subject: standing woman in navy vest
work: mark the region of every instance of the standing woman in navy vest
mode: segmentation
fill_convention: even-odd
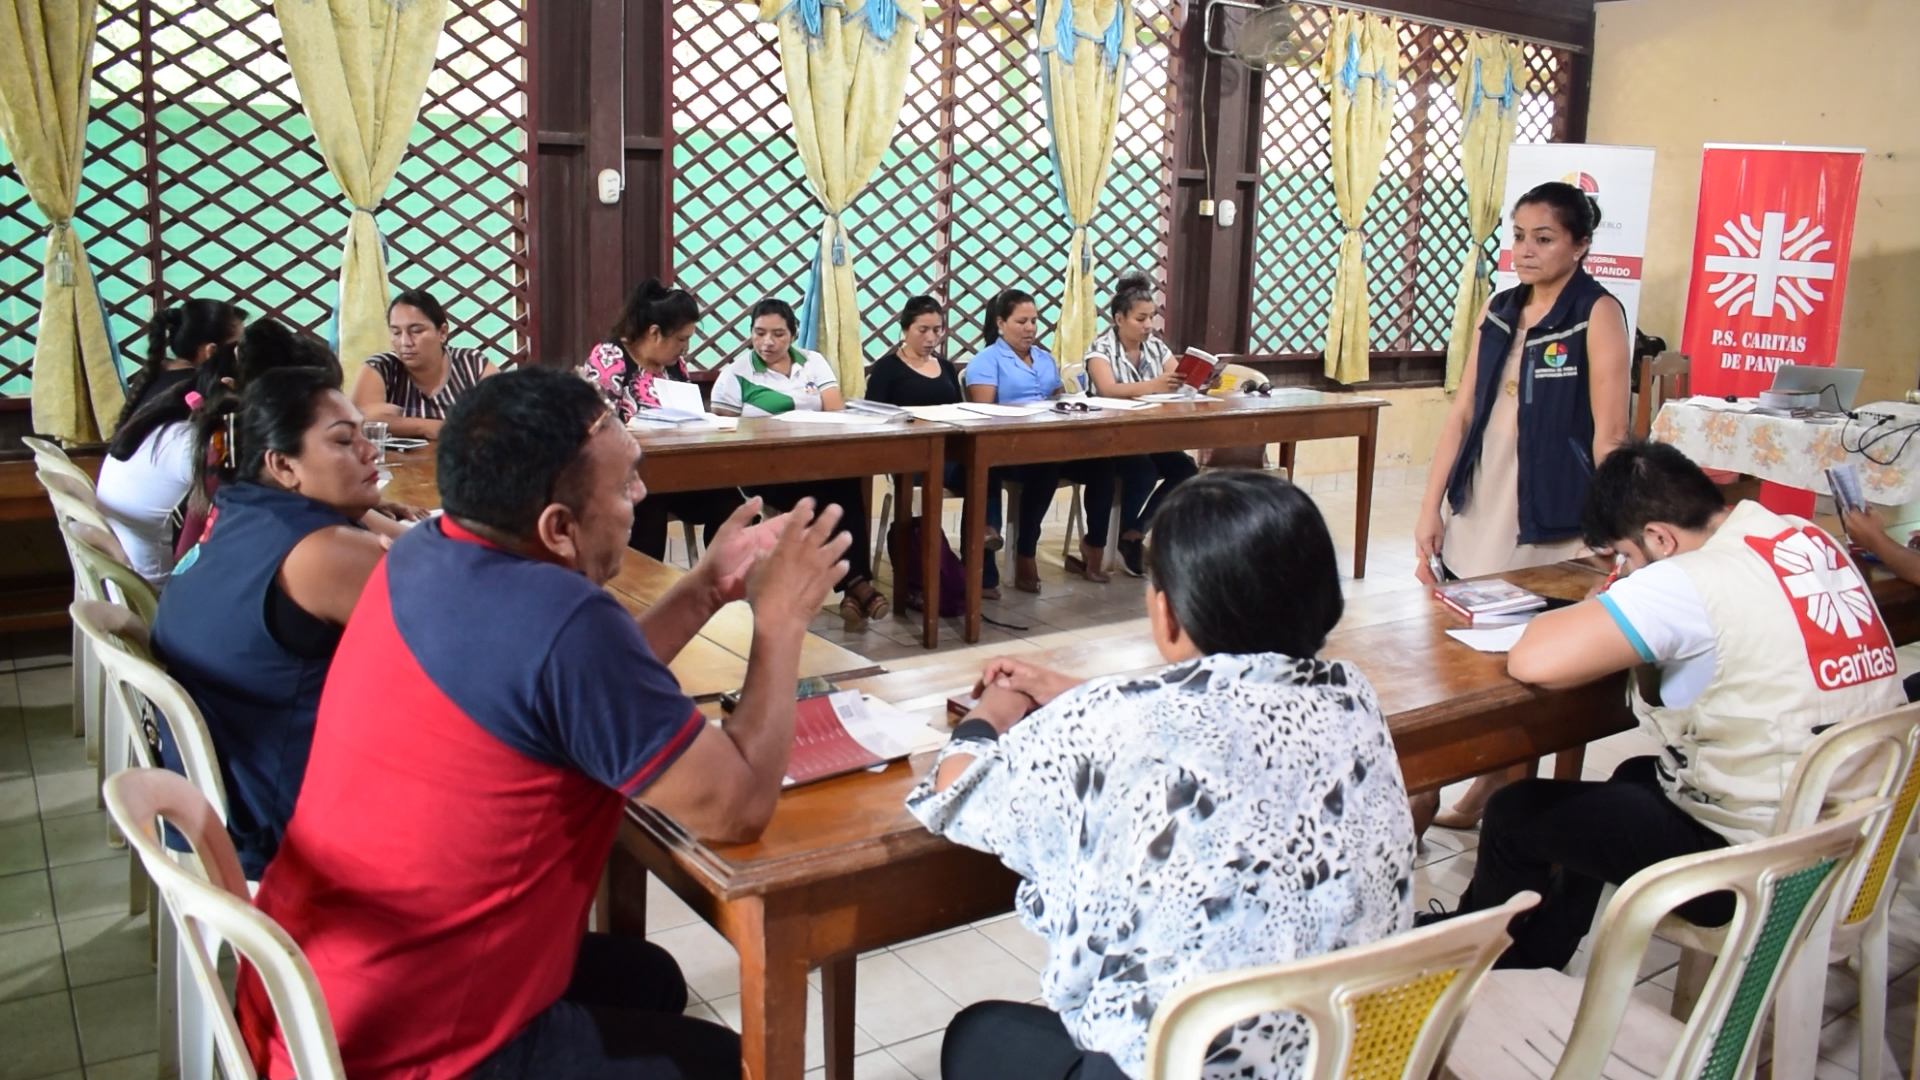
[[[230,805],[228,826],[248,878],[257,879],[273,856],[295,805],[310,750],[319,697],[341,632],[385,549],[381,539],[358,522],[381,502],[375,447],[361,434],[362,415],[340,391],[337,376],[316,368],[289,368],[264,373],[239,396],[211,403],[195,417],[200,462],[215,431],[230,432],[208,534],[179,563],[160,604],[153,629],[154,651],[206,716]],[[174,765],[171,742],[162,748]]]
[[[1582,518],[1591,470],[1627,437],[1630,353],[1623,308],[1582,266],[1602,216],[1597,202],[1571,184],[1553,182],[1537,186],[1518,199],[1513,212],[1512,261],[1521,285],[1492,296],[1476,330],[1462,379],[1436,446],[1415,531],[1417,577],[1432,584],[1428,558],[1438,556],[1449,576],[1472,577],[1562,561],[1581,551]],[[1460,805],[1434,820],[1450,828],[1472,827],[1499,781],[1493,776],[1481,778]]]

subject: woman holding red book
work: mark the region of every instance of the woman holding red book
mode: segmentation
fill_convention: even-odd
[[[1151,326],[1157,310],[1151,278],[1135,271],[1120,278],[1108,307],[1110,328],[1093,340],[1084,356],[1089,394],[1112,398],[1139,398],[1150,394],[1177,393],[1188,384],[1178,369],[1178,358],[1166,343],[1154,334]],[[1120,481],[1121,531],[1117,547],[1128,575],[1140,578],[1144,573],[1144,534],[1163,499],[1181,483],[1197,475],[1198,465],[1186,451],[1170,451],[1112,459]]]

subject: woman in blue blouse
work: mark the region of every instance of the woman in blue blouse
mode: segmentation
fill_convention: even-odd
[[[1080,547],[1080,559],[1067,559],[1066,569],[1101,584],[1111,579],[1102,569],[1107,528],[1115,495],[1113,463],[1106,458],[1056,463],[1041,463],[1010,468],[1007,477],[1021,484],[1014,572],[1014,587],[1031,594],[1041,592],[1036,557],[1040,528],[1062,476],[1084,485],[1085,531]],[[1038,316],[1034,296],[1015,288],[997,294],[989,303],[983,326],[988,345],[971,359],[965,373],[967,400],[984,403],[1017,404],[1048,400],[1059,396],[1063,387],[1055,359],[1037,344]]]

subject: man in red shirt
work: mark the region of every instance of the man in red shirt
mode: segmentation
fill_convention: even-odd
[[[671,956],[648,942],[585,933],[586,917],[627,798],[637,798],[670,814],[696,836],[734,841],[755,838],[774,812],[792,740],[798,658],[808,623],[846,567],[837,506],[815,514],[810,504],[756,526],[752,499],[718,533],[699,564],[635,622],[601,586],[619,570],[641,486],[638,446],[589,385],[573,375],[527,369],[483,381],[456,405],[442,431],[436,458],[444,515],[399,539],[365,587],[327,677],[307,776],[279,852],[265,874],[257,903],[302,945],[328,1001],[348,1076],[379,1078],[737,1078],[738,1038],[724,1028],[684,1016],[686,986]],[[753,607],[754,633],[742,701],[721,727],[707,724],[665,666],[723,603],[743,597]],[[270,1077],[292,1076],[263,988],[249,971],[241,989],[241,1024]]]

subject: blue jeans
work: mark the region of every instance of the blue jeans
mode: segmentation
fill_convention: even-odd
[[[725,1027],[683,1015],[687,1000],[686,984],[676,962],[665,950],[642,939],[589,933],[581,943],[572,979],[562,998],[534,1018],[521,1032],[486,1058],[471,1075],[470,1080],[740,1080],[741,1054],[738,1035]]]

